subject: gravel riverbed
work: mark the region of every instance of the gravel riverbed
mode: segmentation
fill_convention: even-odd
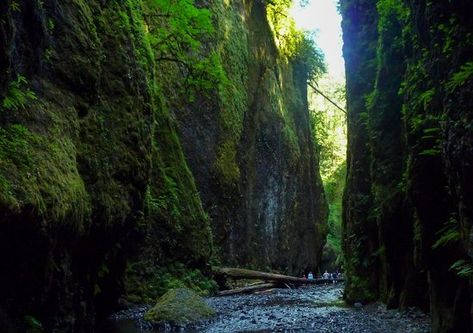
[[[144,306],[123,311],[114,315],[100,331],[100,333],[150,333],[167,331],[194,332],[317,332],[330,333],[334,332],[365,333],[423,333],[430,332],[430,316],[414,309],[401,312],[394,310],[386,310],[384,305],[377,303],[357,308],[345,306],[341,299],[343,290],[343,285],[325,285],[309,286],[296,289],[277,289],[265,294],[218,297],[206,298],[207,302],[216,310],[217,314],[212,320],[196,324],[190,327],[172,327],[168,325],[154,328],[142,320],[143,315],[150,307]]]

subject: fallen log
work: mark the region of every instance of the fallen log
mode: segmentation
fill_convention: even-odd
[[[266,281],[271,281],[281,283],[281,284],[288,283],[296,285],[307,284],[322,284],[331,283],[334,281],[331,279],[309,279],[301,278],[279,274],[271,273],[238,268],[218,268],[215,273],[231,278],[236,279],[258,279]],[[334,280],[339,282],[344,280]]]
[[[242,287],[218,292],[217,296],[225,296],[241,294],[247,294],[264,290],[270,289],[278,286],[278,284],[276,283],[262,283],[264,284],[249,285],[251,286]]]

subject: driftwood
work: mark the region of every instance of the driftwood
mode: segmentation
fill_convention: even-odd
[[[224,296],[240,294],[245,294],[252,293],[277,287],[279,285],[276,283],[261,283],[263,284],[258,284],[246,286],[244,287],[227,290],[222,291],[218,293],[218,296]]]

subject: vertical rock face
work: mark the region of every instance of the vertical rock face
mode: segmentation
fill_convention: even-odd
[[[365,102],[364,97],[373,89],[376,65],[373,61],[376,55],[377,25],[376,7],[372,1],[341,2],[344,15],[343,21],[344,45],[343,51],[346,63],[346,79],[348,115],[347,122],[348,137],[347,160],[347,179],[344,197],[344,213],[342,227],[343,248],[346,258],[347,287],[346,291],[348,299],[356,299],[360,297],[362,292],[365,299],[375,299],[376,292],[373,288],[377,281],[376,258],[371,256],[378,248],[376,223],[370,215],[366,214],[371,208],[372,203],[371,186],[371,180],[367,171],[370,167],[370,156],[367,152],[369,139],[367,128]],[[358,258],[366,258],[365,263],[361,264]]]
[[[349,135],[351,159],[370,161],[365,164],[370,202],[361,212],[369,220],[353,219],[353,205],[349,202],[366,186],[352,185],[361,181],[359,175],[349,179],[346,195],[344,238],[348,273],[357,277],[369,265],[379,279],[351,279],[347,285],[346,296],[351,301],[381,298],[391,306],[404,306],[417,305],[431,310],[434,332],[471,332],[471,292],[468,286],[472,279],[471,242],[469,235],[471,229],[470,212],[473,206],[466,198],[471,182],[469,178],[472,140],[470,112],[465,109],[470,107],[472,98],[471,89],[473,74],[472,23],[466,18],[472,9],[471,3],[463,1],[453,2],[408,1],[397,3],[385,0],[366,10],[366,1],[342,1],[342,12],[344,19],[345,56],[347,60],[347,77],[349,124],[352,129]],[[353,94],[361,83],[350,84],[350,78],[357,74],[359,64],[356,60],[365,55],[363,66],[376,63],[376,72],[367,73],[362,82],[371,82],[361,94]],[[375,244],[372,253],[351,251],[354,243]],[[361,43],[369,43],[377,55],[367,56],[366,49],[356,48]],[[360,135],[365,135],[367,148],[363,151],[355,146]],[[354,117],[364,112],[365,127],[356,127]],[[377,17],[377,30],[367,13]],[[349,175],[356,171],[356,166],[349,164]],[[376,233],[365,232],[371,226],[375,228]],[[366,31],[372,31],[371,37],[366,37]]]
[[[209,3],[216,28],[216,40],[204,41],[222,57],[227,80],[223,88],[191,96],[174,85],[188,83],[174,63],[160,57],[152,46],[156,44],[153,23],[161,18],[153,12],[155,2],[138,0],[116,1],[7,1],[0,2],[0,269],[0,332],[24,332],[36,317],[47,331],[92,331],[95,314],[104,315],[113,309],[124,290],[124,278],[128,270],[127,281],[146,288],[161,277],[153,269],[177,262],[192,268],[205,269],[213,253],[218,252],[225,263],[271,267],[296,272],[317,266],[325,236],[326,207],[309,123],[306,96],[307,70],[302,62],[289,62],[279,55],[263,4],[256,2]]]
[[[176,108],[174,114],[178,120],[184,148],[197,183],[205,208],[209,211],[217,244],[221,251],[221,259],[228,264],[261,267],[272,267],[299,274],[303,269],[315,269],[320,259],[321,247],[324,242],[327,211],[313,143],[308,112],[306,84],[307,74],[304,65],[296,61],[287,63],[277,48],[264,5],[256,1],[235,1],[230,5],[212,4],[220,37],[217,42],[228,78],[232,83],[228,96],[217,101],[201,101],[211,106],[207,111],[195,110],[186,113]]]

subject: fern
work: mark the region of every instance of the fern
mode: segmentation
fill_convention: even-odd
[[[440,150],[435,148],[430,148],[432,149],[426,149],[420,152],[419,155],[424,156],[438,156],[440,154]]]
[[[448,222],[436,233],[439,237],[432,247],[433,249],[437,249],[453,242],[455,242],[459,240],[461,235],[460,236],[460,231],[458,230],[458,226],[457,222],[455,218],[450,218]]]
[[[431,128],[427,128],[422,131],[426,134],[432,134],[440,132],[440,128],[438,127],[433,127]]]
[[[429,89],[421,94],[420,96],[420,100],[423,106],[423,109],[426,110],[432,101],[433,98],[435,94],[435,90],[433,89]]]
[[[14,12],[20,12],[21,8],[20,7],[20,3],[19,5],[18,1],[12,1],[10,5],[10,9]]]
[[[449,92],[453,92],[452,91],[466,83],[466,81],[470,79],[470,78],[473,74],[473,61],[472,61],[463,65],[457,73],[453,74],[453,75],[449,82],[447,82],[446,87]]]
[[[473,265],[465,260],[464,259],[460,259],[455,262],[449,269],[450,270],[455,270],[457,275],[460,277],[468,278],[472,276],[473,276]]]
[[[24,109],[28,103],[32,101],[37,99],[35,93],[28,88],[28,82],[24,76],[18,74],[16,80],[10,82],[8,88],[7,93],[1,104],[1,109],[4,110],[16,111],[20,109]]]

